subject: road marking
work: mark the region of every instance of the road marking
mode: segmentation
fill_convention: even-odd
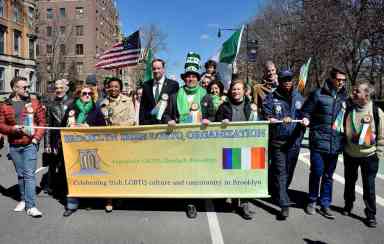
[[[334,172],[333,179],[335,180],[342,184],[345,184],[345,179],[341,176],[335,173]],[[376,195],[376,203],[380,205],[380,206],[384,206],[384,198],[380,197],[381,196]],[[310,165],[310,161],[304,157],[302,156],[304,155],[299,155],[299,159],[305,163],[305,164],[309,166]],[[361,195],[363,195],[363,188],[356,184],[355,191]]]
[[[222,234],[217,215],[215,211],[214,206],[212,200],[207,200],[205,201],[206,209],[206,213],[207,215],[210,232],[212,243],[213,244],[224,244],[223,238]]]
[[[377,176],[376,177],[381,180],[384,180],[384,175],[377,173]],[[309,156],[311,154],[308,152],[302,153],[303,157],[305,154],[305,156]],[[343,159],[343,157],[339,157],[339,159],[338,160],[342,162],[344,162]]]

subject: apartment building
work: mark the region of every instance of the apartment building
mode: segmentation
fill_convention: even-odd
[[[36,37],[33,26],[34,26],[34,18],[36,7],[35,1],[21,0],[0,0],[0,92],[11,92],[10,81],[14,76],[22,76],[28,79],[30,83],[32,91],[36,91],[36,65]]]
[[[100,70],[96,71],[95,66],[97,56],[109,48],[115,43],[120,40],[119,29],[118,14],[115,1],[109,0],[50,0],[50,1],[37,1],[38,11],[38,56],[37,60],[38,70],[38,77],[43,82],[42,86],[42,90],[49,91],[50,84],[57,79],[66,78],[72,81],[81,81],[85,80],[86,76],[92,73],[96,73],[99,81],[106,75],[112,72]]]

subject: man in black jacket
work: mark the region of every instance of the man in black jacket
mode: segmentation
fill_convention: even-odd
[[[139,124],[142,125],[160,124],[162,120],[156,119],[156,116],[152,115],[151,112],[159,102],[161,97],[165,94],[169,97],[177,92],[179,88],[178,82],[165,78],[165,62],[160,59],[154,59],[152,62],[152,67],[153,75],[154,79],[144,82],[143,87],[142,95],[140,105],[139,120]]]
[[[64,161],[62,147],[60,137],[60,130],[49,130],[45,133],[44,144],[44,150],[43,159],[48,166],[47,184],[44,187],[44,191],[50,194],[54,194],[60,197],[58,194],[62,194],[61,197],[65,196],[66,188]],[[61,127],[63,123],[63,117],[68,107],[73,103],[73,99],[68,96],[67,93],[69,89],[68,84],[70,83],[65,79],[55,81],[55,98],[47,104],[46,117],[48,127]]]
[[[324,86],[313,91],[302,107],[303,120],[303,124],[309,128],[310,164],[308,203],[306,210],[307,213],[313,215],[316,211],[316,203],[319,201],[321,207],[319,211],[325,218],[333,219],[334,216],[330,210],[330,206],[332,201],[332,196],[333,174],[336,168],[338,156],[343,150],[343,120],[346,107],[346,103],[347,95],[344,86],[346,79],[346,73],[334,67],[330,73],[330,79],[325,81]]]

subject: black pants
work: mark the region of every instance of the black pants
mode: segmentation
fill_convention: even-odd
[[[363,198],[366,208],[367,217],[371,217],[376,215],[376,206],[375,183],[375,179],[378,172],[379,164],[379,160],[376,154],[365,158],[357,158],[351,157],[344,152],[344,167],[345,185],[344,196],[345,204],[352,206],[355,199],[355,188],[356,182],[358,178],[358,169],[360,165],[363,187]]]
[[[286,146],[280,147],[270,146],[270,155],[271,161],[269,170],[269,174],[270,192],[272,196],[277,202],[280,207],[288,207],[290,201],[287,192],[293,178],[294,172],[298,159],[300,148],[296,147],[291,148]]]

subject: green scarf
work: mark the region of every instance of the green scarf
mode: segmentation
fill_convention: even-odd
[[[209,95],[211,96],[214,108],[215,113],[217,111],[219,106],[220,106],[221,101],[221,97],[216,95]]]
[[[76,123],[78,124],[82,124],[86,121],[88,113],[92,110],[93,106],[93,102],[91,101],[85,103],[80,100],[82,99],[77,99],[75,103],[76,108],[80,111],[76,119]]]
[[[188,102],[188,95],[194,95],[193,99],[193,103],[199,104],[198,105],[200,113],[201,111],[201,101],[206,94],[206,90],[202,87],[198,86],[191,88],[185,86],[177,92],[177,107],[180,117],[180,123],[186,123],[189,121],[190,109],[190,105]]]

